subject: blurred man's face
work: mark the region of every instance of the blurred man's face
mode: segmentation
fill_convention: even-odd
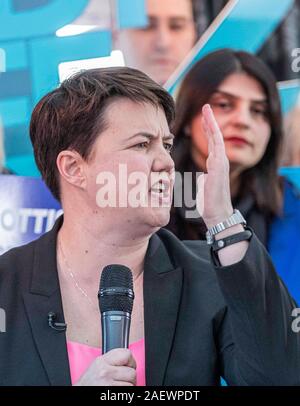
[[[193,17],[192,0],[146,0],[149,23],[148,27],[137,29],[122,30],[119,34],[117,45],[123,52],[127,66],[139,69],[147,74],[158,83],[164,84],[195,43],[196,39],[196,32]]]

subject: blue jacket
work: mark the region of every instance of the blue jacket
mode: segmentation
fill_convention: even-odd
[[[300,303],[300,193],[289,183],[285,181],[283,216],[275,219],[271,225],[268,244],[268,249],[278,273],[288,288],[290,293],[297,303]]]

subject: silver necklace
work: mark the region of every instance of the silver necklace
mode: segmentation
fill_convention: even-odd
[[[87,300],[89,303],[91,307],[92,305],[93,310],[96,310],[96,309],[93,302],[89,296],[83,288],[82,289],[76,277],[72,271],[69,265],[63,250],[61,242],[59,238],[58,239],[59,249],[64,262],[65,266],[68,271],[68,274],[72,279],[75,286]],[[66,273],[63,267],[63,271],[66,275]],[[97,313],[99,311],[97,307]]]
[[[60,252],[64,262],[65,266],[68,271],[68,274],[72,279],[75,286],[87,300],[94,310],[95,310],[95,308],[93,302],[89,296],[84,289],[80,286],[76,277],[72,271],[67,260],[63,250],[60,238],[58,238],[58,243]],[[143,271],[141,271],[134,281],[134,283],[136,283],[142,278],[139,278],[143,275]],[[66,273],[63,267],[63,271],[66,275]],[[97,307],[97,312],[99,311]]]

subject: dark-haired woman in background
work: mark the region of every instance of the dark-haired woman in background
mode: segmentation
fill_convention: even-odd
[[[232,199],[235,206],[242,212],[248,223],[267,247],[272,239],[272,221],[284,212],[284,193],[291,193],[291,186],[283,181],[278,175],[278,171],[282,139],[282,118],[280,100],[273,74],[263,62],[252,54],[225,49],[211,53],[197,63],[185,77],[177,97],[177,112],[174,132],[175,136],[175,146],[173,154],[176,170],[181,173],[192,172],[194,180],[192,184],[193,197],[195,197],[196,172],[206,171],[205,163],[208,153],[207,141],[201,123],[202,116],[201,111],[204,104],[209,103],[212,107],[217,121],[224,137],[226,152],[230,165],[230,178]],[[180,239],[205,239],[206,228],[201,218],[187,218],[186,212],[192,208],[184,207],[173,207],[169,227]],[[286,273],[290,271],[288,262],[293,254],[290,249],[295,243],[299,245],[299,237],[295,236],[292,245],[279,246],[280,253],[276,261],[286,265],[281,267],[281,275],[286,281],[295,296],[300,296],[299,285],[294,278],[291,281]],[[299,200],[294,196],[295,203],[299,205]]]

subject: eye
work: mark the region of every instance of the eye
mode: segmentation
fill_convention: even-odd
[[[134,148],[139,149],[147,149],[149,145],[149,142],[145,141],[140,143],[139,143],[135,145],[134,144]]]
[[[173,145],[172,143],[164,143],[164,148],[169,152],[171,152]]]
[[[266,110],[266,109],[259,107],[252,107],[252,109],[251,110],[253,114],[259,116],[267,118],[268,114]]]
[[[226,100],[218,100],[220,101],[216,101],[212,103],[212,106],[219,109],[224,110],[229,110],[232,106],[230,102]]]
[[[174,31],[178,31],[183,30],[185,29],[185,25],[183,24],[178,23],[174,23],[169,26],[170,30]]]

